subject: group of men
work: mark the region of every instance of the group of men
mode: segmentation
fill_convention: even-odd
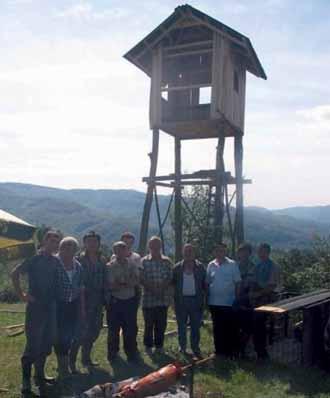
[[[120,240],[113,245],[113,254],[109,262],[101,253],[101,236],[92,231],[83,237],[84,250],[78,256],[79,244],[75,238],[69,237],[62,238],[56,231],[48,231],[45,235],[40,252],[16,267],[12,273],[13,285],[21,299],[26,303],[26,344],[22,359],[22,395],[28,397],[31,393],[31,372],[34,365],[35,381],[41,396],[47,396],[47,384],[53,383],[54,379],[45,376],[45,362],[53,347],[57,357],[59,378],[63,379],[77,372],[76,361],[80,347],[82,365],[90,369],[98,364],[91,359],[92,348],[101,331],[105,306],[108,331],[107,358],[112,365],[118,357],[121,333],[123,338],[123,345],[128,361],[140,360],[137,342],[138,327],[137,318],[138,310],[141,304],[144,321],[144,333],[143,340],[146,354],[151,355],[163,352],[169,306],[173,305],[177,321],[179,349],[182,355],[187,355],[187,325],[190,324],[190,347],[195,358],[201,358],[200,333],[205,306],[209,308],[212,317],[215,354],[233,358],[244,352],[247,343],[252,335],[258,358],[266,358],[266,321],[262,313],[256,316],[253,309],[272,300],[278,285],[278,268],[270,258],[270,246],[266,244],[259,245],[258,252],[259,261],[256,265],[251,261],[252,247],[245,243],[238,248],[236,261],[227,258],[227,246],[222,243],[214,245],[214,259],[206,267],[196,259],[196,248],[190,243],[185,244],[182,255],[183,259],[174,266],[169,258],[162,254],[162,240],[156,236],[149,239],[148,246],[149,254],[143,258],[132,250],[135,240],[134,235],[128,232],[123,234]],[[23,292],[20,281],[20,274],[28,274],[28,292]]]

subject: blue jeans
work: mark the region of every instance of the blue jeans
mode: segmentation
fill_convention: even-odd
[[[195,297],[191,297],[185,296],[180,304],[176,304],[175,308],[176,316],[178,327],[178,336],[180,348],[183,350],[186,350],[187,342],[187,324],[189,319],[191,331],[190,338],[190,342],[192,351],[196,353],[200,350],[199,346],[200,340],[200,330],[203,311],[199,303]]]

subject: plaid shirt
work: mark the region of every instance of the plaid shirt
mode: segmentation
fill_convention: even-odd
[[[83,287],[83,280],[82,267],[80,263],[74,258],[74,265],[73,269],[72,280],[71,281],[69,277],[59,256],[60,264],[57,269],[57,297],[59,301],[67,303],[71,302],[77,299],[80,295],[81,291]]]
[[[86,304],[99,303],[103,303],[105,284],[106,262],[106,258],[100,255],[98,260],[95,265],[90,261],[88,256],[84,252],[78,259],[82,267],[82,271],[83,283],[85,291]]]
[[[150,255],[142,258],[141,282],[144,288],[143,291],[143,297],[142,306],[145,308],[150,308],[160,306],[168,306],[171,304],[173,296],[173,289],[171,285],[172,277],[172,262],[168,257],[162,256],[160,260],[153,260]],[[149,285],[152,289],[148,289]]]

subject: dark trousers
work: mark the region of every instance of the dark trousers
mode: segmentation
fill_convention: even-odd
[[[28,303],[26,308],[25,323],[26,345],[21,359],[23,370],[26,369],[28,374],[32,364],[38,365],[39,362],[44,363],[45,359],[51,352],[55,337],[55,326],[56,328],[55,319],[56,316],[55,311],[55,303],[51,303],[46,305],[39,302],[32,303]]]
[[[247,308],[243,308],[245,309],[238,309],[237,316],[238,314],[239,330],[239,341],[240,347],[239,347],[241,354],[245,354],[245,349],[248,342],[253,333],[254,321],[254,316],[253,309]]]
[[[141,300],[141,291],[139,287],[136,292],[136,294],[134,298],[135,300],[135,334],[137,337],[138,333],[138,311]]]
[[[178,336],[180,348],[183,350],[186,350],[187,342],[187,324],[189,319],[191,332],[190,337],[190,341],[191,347],[193,352],[199,352],[200,332],[201,323],[202,315],[202,309],[200,306],[200,302],[196,300],[196,297],[183,297],[182,302],[181,302],[175,306],[176,317],[178,326]]]
[[[210,310],[212,318],[213,326],[213,332],[215,351],[216,355],[223,355],[231,357],[237,354],[238,348],[238,329],[237,312],[232,309],[232,307],[226,306],[218,306],[210,305]]]
[[[102,329],[103,319],[103,302],[99,299],[95,300],[86,298],[86,319],[82,320],[79,316],[79,322],[76,335],[72,344],[71,353],[73,362],[78,354],[80,347],[82,347],[82,360],[83,364],[87,364],[90,360],[90,356],[94,343],[99,336]]]
[[[124,350],[128,357],[135,354],[137,350],[137,330],[136,326],[137,322],[136,318],[137,314],[136,308],[137,308],[135,297],[126,300],[122,300],[112,297],[109,304],[107,311],[108,337],[108,359],[110,360],[119,352],[120,334],[120,329],[122,329]]]
[[[86,320],[79,319],[79,330],[76,337],[78,345],[90,345],[92,346],[99,336],[102,329],[103,317],[103,303],[99,300],[91,301],[93,300],[87,301],[87,299],[85,304],[86,308]]]
[[[144,343],[145,347],[150,348],[154,346],[157,348],[162,348],[164,344],[165,331],[167,326],[167,318],[168,306],[156,306],[158,307],[143,308],[144,321],[145,325],[144,334]]]
[[[79,324],[79,308],[80,310],[79,300],[75,300],[75,301],[67,303],[63,302],[58,302],[57,305],[56,315],[57,319],[57,336],[56,340],[55,349],[56,354],[60,356],[64,356],[68,355],[71,348],[73,342],[76,337],[77,333],[77,329]]]
[[[259,313],[255,312],[254,314],[253,331],[253,335],[254,347],[258,357],[263,358],[267,357],[268,355],[266,347],[267,343],[267,330],[266,325],[267,319],[267,315],[263,313]]]

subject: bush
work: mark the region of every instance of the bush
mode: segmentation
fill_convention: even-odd
[[[320,289],[330,289],[330,238],[322,238],[318,237],[314,239],[311,249],[300,250],[295,249],[277,254],[276,259],[277,262],[280,266],[282,274],[283,283],[285,290],[301,294]]]

